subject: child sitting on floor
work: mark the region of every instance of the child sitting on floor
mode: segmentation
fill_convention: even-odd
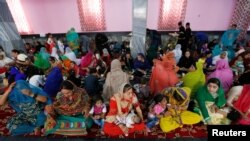
[[[168,102],[167,97],[161,94],[157,94],[154,99],[155,106],[154,104],[151,104],[149,108],[148,119],[146,126],[147,126],[147,131],[150,132],[151,132],[151,130],[155,125],[159,124],[159,120],[164,114],[167,108],[167,104]]]
[[[103,129],[104,121],[104,117],[107,111],[106,105],[103,102],[103,98],[100,96],[98,95],[93,98],[94,103],[93,101],[94,104],[89,112],[89,113],[93,120],[95,124],[96,124],[101,127],[101,132],[103,135],[102,127]]]
[[[244,69],[243,58],[240,56],[238,56],[237,59],[234,64],[232,68],[232,69],[235,73],[236,76],[238,76],[244,73],[245,67]]]
[[[139,100],[143,99],[147,99],[149,97],[150,93],[150,89],[149,87],[147,78],[143,77],[142,77],[140,81],[140,84],[135,84],[134,86],[138,99],[141,99]]]

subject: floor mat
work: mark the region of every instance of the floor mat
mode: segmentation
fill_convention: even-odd
[[[139,138],[158,139],[162,139],[171,138],[169,139],[176,138],[197,138],[195,139],[201,138],[205,138],[207,137],[207,133],[206,126],[204,125],[195,125],[191,126],[184,126],[173,131],[168,133],[164,133],[159,129],[161,128],[157,127],[153,128],[151,133],[148,134],[148,136],[143,136],[145,135],[141,132],[131,134],[127,137],[125,138],[132,138],[130,139]],[[0,135],[5,136],[9,136],[8,131],[7,127],[6,129],[6,124],[9,118],[14,114],[14,110],[7,105],[0,107]],[[104,139],[106,138],[110,138],[110,137],[100,134],[100,130],[97,126],[93,126],[88,132],[88,134],[80,138],[100,138]],[[67,136],[55,135],[49,135],[49,137],[55,138],[60,137],[64,138]],[[24,135],[22,136],[26,137],[37,137],[33,133]]]

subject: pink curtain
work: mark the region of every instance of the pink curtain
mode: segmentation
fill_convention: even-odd
[[[83,31],[101,31],[106,30],[105,20],[104,13],[104,4],[103,0],[77,0],[78,7],[80,19],[81,29]]]
[[[250,9],[249,4],[250,6],[250,1],[248,0],[239,0],[237,1],[236,2],[236,3],[233,15],[231,22],[229,26],[231,26],[233,24],[237,24],[238,29],[240,29],[243,31],[240,34],[239,38],[244,38],[246,34],[246,32],[250,24]]]
[[[158,29],[161,30],[177,30],[178,28],[178,23],[179,21],[183,21],[185,17],[187,2],[187,0],[161,0],[160,5],[161,5],[160,10],[158,25]]]
[[[20,0],[7,0],[7,3],[10,10],[13,18],[17,27],[19,33],[22,34],[32,34],[33,32],[26,17],[26,16],[21,3]]]

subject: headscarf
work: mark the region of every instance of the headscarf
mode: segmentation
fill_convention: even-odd
[[[89,51],[86,55],[82,57],[81,62],[81,67],[88,67],[91,63],[94,55],[93,52]]]
[[[114,94],[119,92],[119,88],[120,88],[122,84],[127,83],[129,83],[129,75],[127,73],[123,72],[121,66],[121,62],[117,59],[116,59],[111,62],[111,69],[110,71],[107,75],[103,89],[103,99],[104,97],[105,101],[109,101],[110,97],[112,97]]]
[[[180,106],[186,106],[187,109],[190,99],[190,97],[191,89],[187,87],[180,87],[182,88],[176,87],[172,87],[170,88],[165,88],[161,93],[165,95],[169,98],[169,103],[174,105],[178,104]],[[180,102],[176,100],[173,96],[174,92],[176,92],[183,100],[183,102],[182,103],[178,103]]]
[[[3,67],[7,64],[13,61],[13,60],[7,57],[6,56],[4,52],[0,52],[0,55],[4,56],[3,57],[2,61],[1,59],[0,62],[0,67]]]
[[[96,67],[96,59],[92,51],[89,51],[86,55],[81,58],[81,62],[80,66],[81,68]],[[85,76],[87,72],[85,71],[87,70],[84,70],[80,69],[80,75],[81,75]]]
[[[174,53],[172,52],[170,52],[163,56],[163,61],[157,60],[156,60],[153,68],[152,71],[150,79],[150,88],[151,92],[155,94],[161,91],[165,88],[168,87],[172,87],[176,85],[179,81],[179,79],[177,76],[175,68],[176,62],[175,64]]]
[[[72,28],[67,32],[66,36],[67,42],[68,40],[69,45],[72,50],[75,50],[79,48],[79,37],[77,33],[74,28]]]
[[[64,43],[63,45],[62,41],[58,40],[57,43],[59,49],[62,55],[63,53],[64,55]]]
[[[227,47],[228,46],[233,46],[234,41],[235,41],[240,33],[240,31],[236,29],[229,29],[225,32],[224,32],[221,38],[221,43],[222,41],[223,46]]]
[[[34,62],[34,65],[40,69],[46,70],[46,69],[50,68],[50,64],[49,59],[50,55],[47,53],[45,48],[43,46],[40,50],[40,51],[37,55],[36,53],[36,58]]]
[[[173,51],[173,52],[175,56],[176,63],[178,63],[182,55],[181,45],[179,44],[177,44],[174,50]]]
[[[218,44],[216,45],[215,45],[214,49],[212,51],[212,55],[213,57],[217,56],[221,54],[222,50],[221,46]]]
[[[175,69],[173,68],[176,67],[176,63],[175,56],[173,52],[170,52],[166,53],[164,56],[163,54],[162,61],[164,66],[168,71],[170,69],[171,70]]]
[[[226,100],[225,96],[224,91],[222,88],[222,86],[220,82],[219,87],[217,93],[218,96],[214,99],[213,97],[212,96],[208,90],[207,85],[208,84],[206,84],[199,88],[198,92],[196,93],[195,97],[198,103],[202,113],[204,119],[205,119],[209,116],[208,112],[204,106],[206,105],[205,102],[209,99],[213,99],[216,106],[220,108],[221,108],[226,104]],[[218,80],[219,82],[219,79]]]
[[[116,94],[120,94],[120,97],[122,93],[123,95],[123,92],[125,85],[129,84],[127,83],[123,83],[123,85],[122,83],[118,89],[118,93]]]
[[[233,73],[229,66],[228,61],[227,61],[223,59],[219,60],[218,60],[216,64],[216,70],[207,77],[207,79],[213,78],[217,78],[221,81],[224,91],[227,92],[231,87],[233,83]]]
[[[80,63],[77,59],[75,53],[68,47],[65,49],[65,54],[64,55],[69,59],[72,61],[74,61],[78,66]]]
[[[191,93],[191,97],[193,97],[196,92],[197,92],[198,88],[205,84],[205,75],[203,71],[203,66],[205,61],[201,59],[199,59],[196,63],[196,67],[197,69],[193,72],[189,72],[182,78],[183,82],[183,86],[185,87],[189,87],[190,88],[192,92]]]
[[[51,99],[50,98],[43,90],[38,87],[33,86],[29,84],[26,81],[22,80],[18,80],[20,81],[16,81],[16,83],[12,90],[8,96],[8,102],[9,104],[16,112],[15,116],[14,116],[9,119],[8,118],[7,127],[12,135],[17,135],[29,133],[33,132],[35,128],[43,126],[46,119],[46,117],[44,113],[44,109],[45,105],[48,105],[52,103]],[[23,94],[22,90],[27,90],[37,95],[43,96],[47,97],[47,102],[45,103],[39,103],[33,98],[24,94]]]
[[[41,88],[37,87],[34,86],[29,84],[29,83],[24,80],[17,80],[13,89],[9,95],[8,97],[8,101],[11,106],[16,112],[20,112],[22,111],[22,107],[19,106],[19,104],[24,103],[34,103],[36,102],[33,98],[22,93],[22,90],[26,89],[30,91],[35,94],[43,96],[46,96],[48,98],[46,103],[49,104],[53,103],[52,102],[47,93],[42,90]]]
[[[212,64],[215,65],[216,65],[216,62],[221,59],[223,58],[219,57],[224,53],[226,53],[226,57],[224,58],[227,62],[228,60],[228,53],[229,52],[226,51],[222,52],[218,55],[214,57],[213,58]]]
[[[46,48],[42,47],[40,50],[39,54],[41,54],[41,56],[43,59],[47,59],[51,56],[47,53]]]
[[[116,99],[117,103],[117,104],[121,104],[119,103],[124,100],[130,103],[130,106],[128,107],[129,109],[128,108],[129,112],[132,108],[132,104],[135,108],[139,106],[139,102],[135,94],[132,95],[130,99],[123,99],[123,96],[124,92],[123,92],[125,85],[129,84],[127,83],[123,83],[118,89],[118,93],[115,94],[115,99]],[[119,112],[122,113],[122,111],[120,111],[119,110],[121,110],[121,105],[118,105],[118,110]],[[132,89],[133,89],[132,85],[131,88]],[[119,96],[119,98],[116,97],[117,96]]]
[[[44,89],[44,90],[49,96],[54,97],[55,97],[58,92],[59,92],[61,84],[63,81],[63,77],[61,71],[58,67],[54,67],[48,75],[45,82]]]
[[[51,49],[53,50],[52,51],[51,56],[57,58],[55,59],[59,60],[59,57],[57,53],[57,48],[55,47]]]
[[[81,115],[85,110],[89,110],[90,106],[90,101],[89,97],[87,93],[84,89],[78,87],[72,82],[68,80],[65,80],[71,83],[74,86],[73,91],[72,99],[70,99],[66,97],[60,92],[57,94],[56,100],[53,104],[53,106],[57,114],[64,115],[72,116],[77,115]],[[63,106],[63,105],[67,105],[68,106]]]

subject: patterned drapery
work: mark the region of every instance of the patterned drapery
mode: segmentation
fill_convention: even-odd
[[[239,38],[244,38],[246,34],[246,32],[250,24],[250,0],[237,0],[236,3],[233,15],[231,22],[229,26],[231,27],[232,24],[237,24],[237,27],[242,30],[240,34]]]
[[[79,14],[80,20],[81,30],[84,31],[101,31],[106,30],[105,20],[104,13],[104,4],[103,0],[77,0]]]
[[[179,21],[183,21],[185,17],[187,4],[187,0],[161,0],[160,5],[160,11],[158,25],[158,29],[161,30],[177,30],[178,28],[178,23]]]
[[[20,0],[7,0],[7,4],[8,4],[10,10],[13,17],[19,33],[22,34],[32,34],[33,32],[30,26],[26,17],[21,3]]]

